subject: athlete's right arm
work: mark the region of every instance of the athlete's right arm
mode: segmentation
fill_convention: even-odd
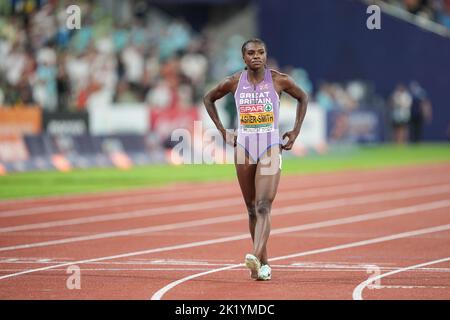
[[[219,131],[220,131],[225,141],[226,141],[226,131],[222,123],[219,118],[215,104],[215,101],[221,98],[227,94],[235,91],[237,83],[234,76],[230,76],[221,81],[218,85],[209,91],[204,97],[203,102],[209,115]]]

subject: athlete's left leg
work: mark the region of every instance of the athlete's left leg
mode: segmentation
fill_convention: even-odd
[[[254,247],[254,255],[259,258],[262,264],[268,264],[268,260],[266,251],[266,247],[270,232],[271,222],[270,212],[271,214],[272,203],[275,198],[280,178],[281,170],[280,166],[281,160],[281,149],[279,145],[274,145],[261,157],[258,163],[255,176],[255,197],[256,215],[257,219],[255,228]]]

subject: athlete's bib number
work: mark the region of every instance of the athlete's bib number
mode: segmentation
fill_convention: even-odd
[[[267,105],[245,106],[240,106],[240,121],[241,131],[245,133],[259,133],[272,132],[274,129],[274,114],[272,109],[272,105],[268,104]]]

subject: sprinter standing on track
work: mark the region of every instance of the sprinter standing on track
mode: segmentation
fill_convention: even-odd
[[[203,100],[206,108],[212,120],[226,141],[233,144],[235,148],[235,165],[239,183],[248,212],[249,218],[249,227],[253,242],[253,253],[245,256],[245,265],[251,270],[251,278],[261,280],[271,280],[271,269],[268,263],[267,251],[266,246],[270,232],[270,215],[272,203],[276,194],[281,172],[281,157],[282,149],[290,150],[299,134],[303,120],[306,114],[308,98],[306,93],[296,85],[292,78],[285,74],[266,68],[267,52],[265,43],[259,39],[252,39],[245,42],[242,47],[243,60],[246,65],[246,69],[224,79],[214,88],[206,94]],[[229,135],[218,117],[215,101],[229,93],[234,94],[239,120],[237,135]],[[294,130],[286,132],[280,140],[278,126],[280,96],[284,90],[298,101]],[[284,138],[288,138],[287,143],[283,144]]]

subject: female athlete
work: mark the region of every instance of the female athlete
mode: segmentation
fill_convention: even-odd
[[[249,220],[249,227],[253,243],[253,251],[245,256],[245,266],[250,269],[251,279],[262,280],[271,280],[271,269],[269,265],[266,245],[270,234],[271,220],[270,216],[272,204],[277,192],[281,170],[281,156],[282,150],[290,150],[299,134],[307,108],[308,96],[288,75],[266,68],[267,52],[265,43],[259,39],[250,39],[243,44],[242,49],[243,60],[246,66],[244,70],[227,77],[205,95],[203,101],[209,115],[226,142],[234,145],[234,159],[238,180],[247,209]],[[233,93],[237,110],[239,122],[237,133],[230,135],[224,127],[218,115],[214,102],[229,93]],[[293,130],[284,133],[281,140],[278,128],[278,122],[280,103],[280,97],[283,91],[287,93],[297,100],[296,118]],[[282,144],[287,137],[287,142]]]

